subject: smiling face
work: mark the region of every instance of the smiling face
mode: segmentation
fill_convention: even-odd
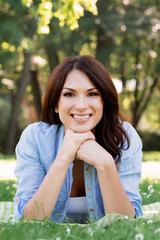
[[[59,114],[59,118],[64,125],[65,126],[65,130],[69,128],[76,132],[82,133],[93,130],[98,123],[101,119],[103,114],[103,100],[99,91],[94,85],[88,77],[82,71],[76,70],[72,70],[68,75],[66,79],[65,83],[62,89],[59,101],[57,106],[54,111]]]

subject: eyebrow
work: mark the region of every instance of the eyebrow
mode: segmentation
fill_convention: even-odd
[[[61,90],[68,90],[76,92],[75,91],[77,90],[70,88],[66,87]],[[91,88],[86,91],[88,92],[94,90],[98,90],[98,89],[94,87],[95,88]]]

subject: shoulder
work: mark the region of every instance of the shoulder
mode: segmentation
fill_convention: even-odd
[[[127,134],[129,139],[129,146],[127,149],[127,141],[125,141],[125,143],[122,150],[121,149],[122,153],[122,157],[121,159],[131,158],[131,156],[135,156],[138,152],[141,156],[142,148],[142,142],[136,130],[131,124],[127,122],[123,122],[123,127]]]
[[[130,133],[135,132],[136,132],[135,128],[128,122],[127,121],[123,121],[122,124],[122,125],[126,132]]]
[[[52,137],[62,132],[63,132],[64,128],[63,125],[59,126],[54,124],[50,124],[40,121],[41,122],[36,122],[31,124],[26,127],[22,133],[21,138],[21,139],[23,138],[32,140],[32,141],[38,138],[48,138],[49,136],[53,136]]]
[[[128,122],[124,121],[122,124],[122,125],[128,136],[130,141],[130,143],[131,145],[134,141],[134,144],[142,144],[141,140],[135,128]]]
[[[59,126],[55,124],[50,124],[40,121],[41,122],[36,122],[28,125],[24,130],[23,132],[24,134],[29,133],[40,133],[45,134],[51,131],[54,132],[56,132],[58,130]]]
[[[127,141],[125,141],[125,143],[123,147],[123,149],[121,149],[121,161],[117,164],[118,170],[137,171],[137,170],[139,171],[141,167],[142,153],[142,142],[137,132],[133,126],[129,123],[127,122],[123,122],[123,127],[127,134],[129,138],[129,146],[127,149]]]

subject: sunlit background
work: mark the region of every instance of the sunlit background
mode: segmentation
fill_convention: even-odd
[[[43,0],[39,1],[29,0],[20,0],[16,1],[6,0],[0,0],[0,114],[1,118],[0,123],[0,153],[13,153],[16,144],[23,129],[30,123],[35,121],[39,121],[41,112],[42,100],[44,94],[47,81],[54,67],[67,56],[83,54],[88,54],[94,56],[103,63],[110,73],[119,94],[120,109],[127,120],[136,128],[143,140],[144,150],[160,150],[160,57],[160,6],[159,1],[139,0],[115,0],[111,1],[103,0],[63,0],[51,1]]]

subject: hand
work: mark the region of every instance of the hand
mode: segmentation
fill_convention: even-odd
[[[59,154],[61,157],[62,158],[70,164],[75,159],[77,151],[82,143],[88,140],[95,140],[95,138],[92,132],[91,131],[83,133],[76,133],[72,130],[71,129],[67,129],[62,145],[62,146],[60,150]]]
[[[101,166],[105,165],[111,161],[113,161],[113,159],[110,153],[109,153],[100,145],[94,140],[85,140],[80,146],[77,152],[77,157],[82,160],[89,164],[95,166],[93,167],[98,168],[100,166]]]

